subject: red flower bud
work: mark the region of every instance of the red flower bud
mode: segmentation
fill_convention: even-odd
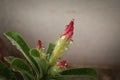
[[[67,36],[68,40],[69,39],[72,37],[74,28],[74,19],[68,24],[70,25],[67,25],[66,29],[64,31],[61,37],[63,36]]]
[[[39,50],[42,49],[42,44],[41,40],[38,40],[37,47]]]
[[[61,67],[59,68],[63,68],[67,66],[68,66],[67,61],[65,60],[61,60],[63,61],[57,62],[57,66]]]

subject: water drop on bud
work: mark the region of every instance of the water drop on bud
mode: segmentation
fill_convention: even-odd
[[[42,49],[44,50],[46,48],[43,47]]]
[[[70,41],[70,44],[74,43],[73,42],[72,38]]]
[[[67,46],[65,49],[66,50],[68,50]]]

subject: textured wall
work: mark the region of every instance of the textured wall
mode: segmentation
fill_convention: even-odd
[[[3,2],[4,1],[0,0],[0,36],[2,33],[3,29],[3,25],[2,21],[3,17],[3,8],[2,10],[3,6],[2,4]]]
[[[66,60],[66,57],[70,64],[71,63],[75,65],[84,64],[105,64],[110,65],[108,64],[116,65],[120,64],[120,13],[120,0],[3,0],[4,16],[3,23],[4,30],[2,31],[10,30],[14,30],[12,29],[19,31],[25,38],[25,39],[31,47],[36,47],[36,41],[40,38],[43,42],[43,44],[46,48],[49,42],[53,42],[58,38],[60,34],[64,29],[66,24],[73,18],[75,19],[75,31],[73,39],[74,41],[67,52],[66,53],[64,57]],[[0,27],[0,30],[2,30],[2,27]]]

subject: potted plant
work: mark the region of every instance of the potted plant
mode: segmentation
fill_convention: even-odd
[[[25,59],[19,58],[12,56],[5,57],[5,60],[10,64],[10,68],[9,68],[1,62],[0,63],[0,80],[16,80],[16,78],[14,74],[14,72],[19,72],[22,76],[24,80],[67,80],[71,78],[78,77],[85,77],[94,79],[98,79],[98,74],[96,70],[97,69],[91,68],[78,68],[72,69],[74,68],[69,69],[67,68],[68,64],[67,64],[66,60],[60,60],[60,59],[64,52],[66,48],[68,48],[69,45],[71,41],[73,35],[74,25],[74,20],[72,20],[67,26],[65,30],[58,40],[57,40],[55,44],[51,43],[49,45],[47,51],[44,50],[42,46],[41,40],[38,40],[37,48],[30,48],[19,33],[15,31],[9,31],[4,33],[5,36],[10,40],[12,44],[16,46],[18,50],[20,50],[23,55],[24,55]]]

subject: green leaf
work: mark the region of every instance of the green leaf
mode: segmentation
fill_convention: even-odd
[[[34,76],[31,68],[28,63],[24,60],[23,59],[15,58],[11,63],[11,67],[12,67],[14,71],[19,72],[20,72],[22,76],[26,78],[26,79],[23,80],[27,80],[28,77],[28,80],[30,79],[34,79]]]
[[[11,64],[14,59],[15,59],[17,58],[13,56],[9,56],[4,58],[6,59],[5,60],[9,63]]]
[[[31,57],[32,57],[37,64],[39,72],[40,73],[39,76],[40,78],[42,75],[42,70],[40,65],[40,61],[39,57],[40,59],[40,54],[38,50],[34,49],[31,49],[30,52]]]
[[[0,80],[16,80],[14,75],[13,72],[8,69],[8,67],[5,67],[7,66],[0,61]]]
[[[62,78],[57,78],[54,80],[69,80],[65,78],[60,77]]]
[[[21,75],[21,74],[24,80],[30,80],[30,77],[26,74],[26,72],[22,70],[22,71],[16,70],[16,69],[14,69],[14,67],[13,66],[11,66],[13,70],[16,70],[17,72],[20,72]],[[8,56],[8,57],[5,57],[5,59],[8,63],[12,64],[12,62],[14,62],[15,59],[19,59],[19,58],[13,57],[13,56]],[[30,66],[27,63],[28,67]],[[31,72],[33,71],[30,68]],[[26,61],[23,60],[26,63]],[[21,60],[21,59],[20,59]]]
[[[69,78],[76,77],[82,77],[89,78],[98,79],[98,72],[93,68],[74,68],[76,69],[71,69],[63,71],[61,74],[63,77],[69,77],[67,78],[71,77]]]
[[[49,46],[46,53],[47,55],[47,59],[48,61],[50,57],[55,46],[55,44],[49,43]]]
[[[54,76],[52,75],[50,76],[51,75],[47,76],[46,80],[68,80],[68,77],[65,77],[64,75],[64,77],[60,75],[58,75]]]
[[[30,48],[29,47],[19,33],[15,31],[10,31],[3,34],[12,42],[13,46],[14,45],[21,51],[26,58],[30,57],[29,56],[29,52]]]
[[[39,74],[38,70],[37,66],[38,67],[34,60],[33,60],[29,54],[30,48],[29,47],[22,37],[18,32],[14,31],[7,31],[9,32],[5,32],[4,34],[12,43],[14,45],[18,48],[16,49],[19,49],[28,61],[29,62],[36,73],[36,75]]]
[[[42,54],[43,53],[41,53],[36,49],[34,48],[30,50],[30,55],[35,57],[39,57],[40,58]]]
[[[38,64],[41,77],[45,74],[47,73],[48,64],[46,60],[43,58],[42,53],[41,53],[36,49],[31,49],[30,52],[31,55],[36,62]]]

